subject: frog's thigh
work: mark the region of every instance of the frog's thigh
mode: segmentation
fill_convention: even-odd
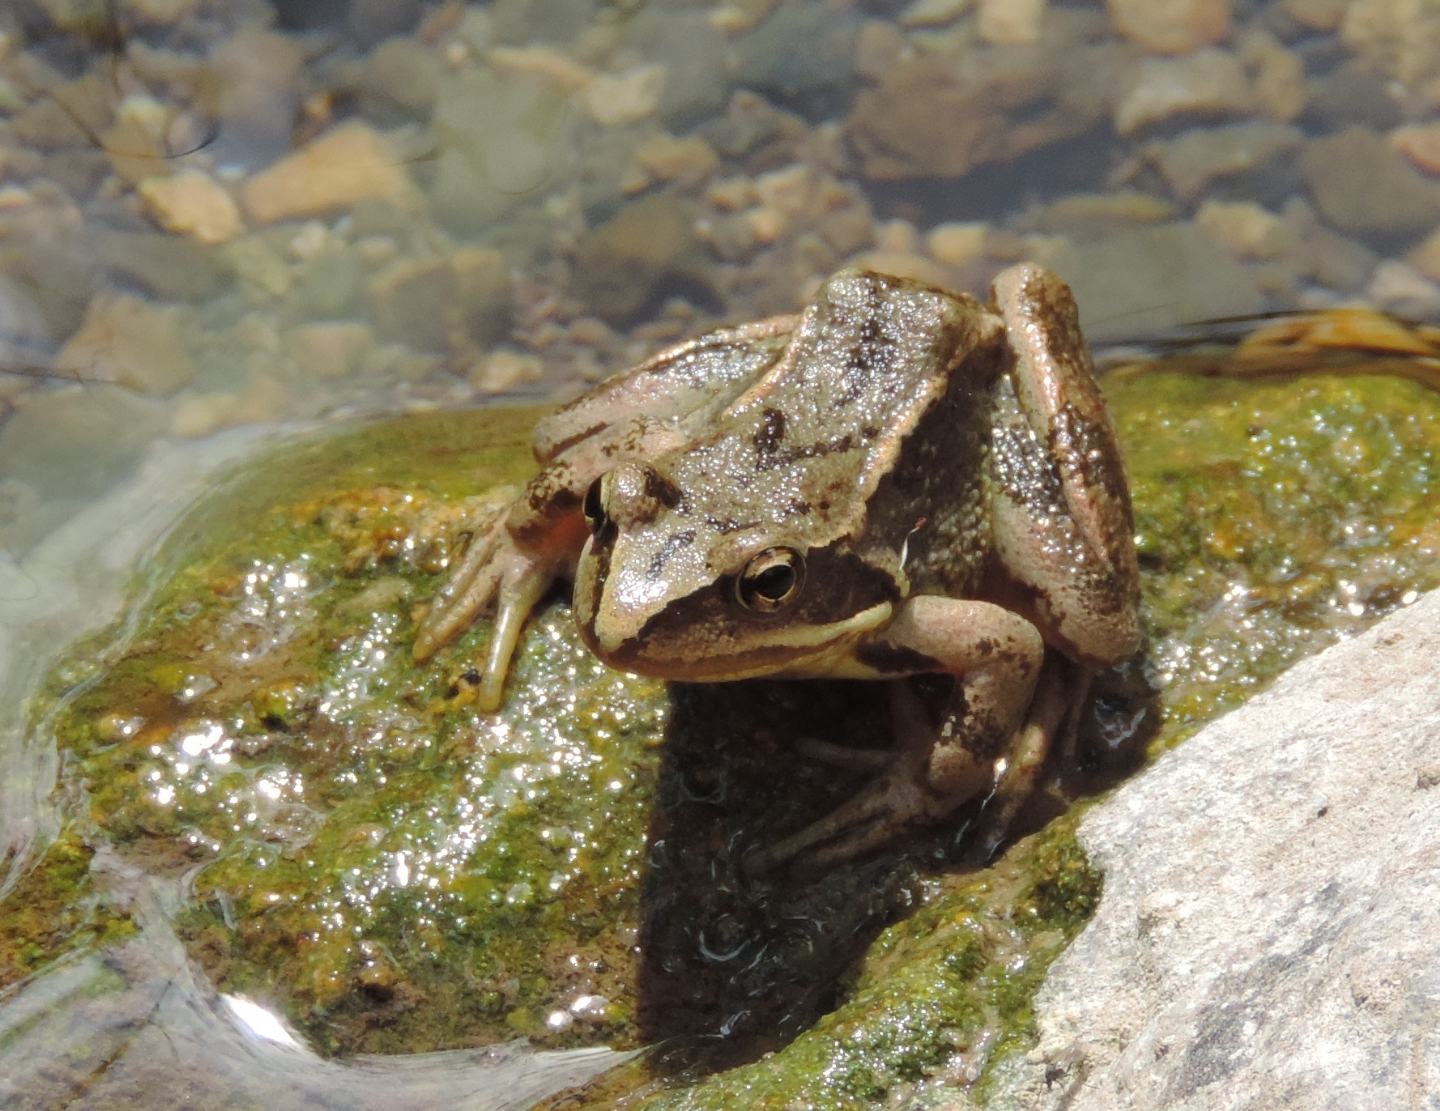
[[[1136,576],[1132,534],[1127,532],[1105,551],[1091,545],[1066,506],[1063,487],[1020,416],[1013,411],[1003,412],[994,432],[998,482],[991,510],[995,552],[1008,577],[1020,588],[1015,603],[1027,609],[1049,640],[1072,658],[1094,666],[1105,666],[1132,655],[1139,643]]]
[[[948,672],[956,675],[956,686],[939,734],[913,723],[901,725],[902,759],[919,763],[920,778],[931,791],[956,805],[994,784],[995,761],[1006,752],[1029,707],[1044,658],[1044,643],[1034,624],[1005,608],[984,602],[932,596],[910,598],[868,657],[878,663],[889,657],[910,672]]]

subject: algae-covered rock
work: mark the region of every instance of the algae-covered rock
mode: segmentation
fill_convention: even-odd
[[[489,630],[484,621],[422,666],[410,660],[415,618],[481,510],[532,468],[523,446],[533,411],[407,417],[279,450],[195,508],[151,564],[166,574],[116,627],[78,648],[52,678],[34,719],[62,750],[58,789],[76,853],[103,850],[150,876],[185,880],[172,922],[194,961],[220,990],[280,1009],[311,1044],[328,1053],[403,1052],[529,1039],[534,1046],[667,1044],[588,1088],[585,1096],[681,1107],[780,1107],[822,1091],[836,1108],[971,1084],[1033,1037],[1030,999],[1047,965],[1085,921],[1100,884],[1073,842],[1073,811],[981,871],[957,867],[968,817],[920,842],[813,878],[745,878],[743,852],[825,810],[854,789],[857,779],[805,760],[793,742],[807,737],[871,746],[888,728],[879,684],[770,682],[668,687],[606,670],[583,650],[560,597],[531,620],[499,715],[477,714],[470,695]],[[1025,815],[1032,830],[1133,756],[1153,682],[1164,690],[1163,747],[1316,648],[1403,602],[1440,577],[1434,487],[1440,464],[1440,398],[1411,382],[1355,378],[1257,384],[1155,375],[1109,384],[1132,473],[1150,642],[1145,660],[1099,678],[1097,704],[1081,735],[1086,758]],[[83,924],[70,930],[81,948],[105,944],[115,932]]]

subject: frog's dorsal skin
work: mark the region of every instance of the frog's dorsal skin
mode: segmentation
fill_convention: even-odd
[[[999,829],[1033,785],[1072,691],[1061,656],[1085,668],[1117,662],[1138,647],[1138,584],[1124,471],[1067,287],[1041,268],[1020,266],[999,275],[991,305],[915,282],[864,271],[843,271],[827,281],[804,313],[722,330],[670,349],[605,383],[540,424],[534,442],[545,467],[505,516],[485,524],[420,629],[415,655],[425,657],[495,598],[501,603],[478,703],[493,709],[523,617],[555,575],[573,578],[575,619],[588,646],[612,665],[673,679],[716,681],[764,675],[893,679],[897,741],[894,762],[843,808],[753,856],[756,867],[844,859],[882,844],[909,825],[940,818],[968,799],[987,794]],[[952,675],[955,687],[939,728],[914,709],[906,675]]]

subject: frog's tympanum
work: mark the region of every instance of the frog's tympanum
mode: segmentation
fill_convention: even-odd
[[[421,625],[414,653],[426,658],[496,599],[499,613],[479,694],[480,706],[495,709],[521,624],[556,576],[572,580],[574,614],[584,640],[601,659],[622,669],[679,681],[721,681],[763,676],[860,678],[889,681],[897,737],[886,756],[815,745],[828,758],[879,768],[864,788],[837,810],[750,858],[757,870],[804,858],[811,864],[847,859],[983,795],[994,839],[1037,780],[1052,739],[1092,669],[1119,661],[1138,649],[1138,587],[1129,498],[1121,459],[1067,286],[1043,268],[1017,265],[997,277],[990,304],[915,282],[853,269],[832,276],[802,313],[711,332],[620,373],[540,423],[533,443],[544,468],[508,510],[482,525]],[[953,688],[938,717],[907,677],[928,674],[953,676]]]

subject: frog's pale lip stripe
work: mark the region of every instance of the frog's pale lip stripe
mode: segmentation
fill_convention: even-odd
[[[882,624],[889,619],[893,609],[892,603],[883,602],[861,611],[842,621],[819,625],[781,626],[768,634],[755,635],[754,644],[760,647],[784,647],[800,649],[818,648],[834,642],[848,634],[865,632]]]
[[[796,677],[834,673],[829,665],[813,671],[806,666],[826,656],[826,652],[886,623],[892,615],[893,603],[883,602],[861,611],[842,621],[818,625],[776,629],[768,635],[756,635],[743,652],[732,655],[716,653],[687,665],[677,659],[616,658],[615,665],[668,680],[687,681],[733,680],[781,675]]]

